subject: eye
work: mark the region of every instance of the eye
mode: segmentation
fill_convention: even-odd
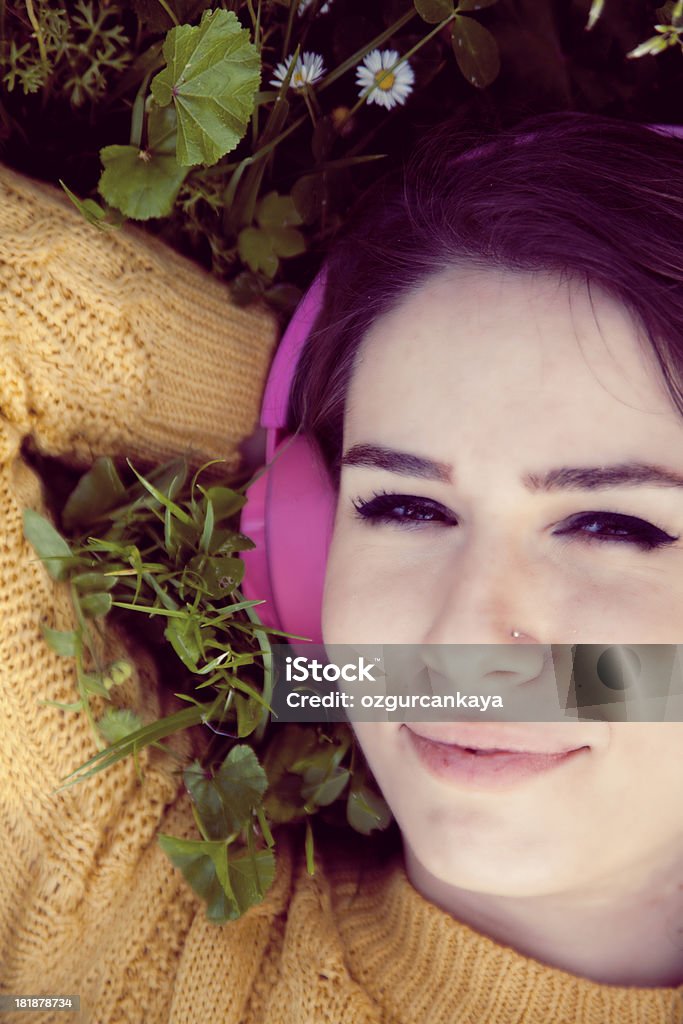
[[[356,518],[371,525],[390,524],[409,529],[420,523],[427,523],[447,526],[456,525],[457,521],[442,505],[430,499],[413,496],[383,492],[374,492],[374,497],[367,501],[358,497],[352,501]]]
[[[670,535],[652,524],[638,518],[622,514],[598,512],[587,512],[572,518],[570,528],[558,532],[556,536],[574,535],[579,534],[590,542],[621,544],[628,544],[644,551],[648,551],[675,543],[680,537]]]
[[[577,537],[590,543],[610,543],[614,545],[629,545],[643,551],[650,551],[673,544],[680,539],[644,520],[623,514],[589,511],[570,518],[568,527],[555,533],[557,537],[572,539]],[[457,519],[445,508],[433,500],[414,496],[383,492],[374,492],[373,498],[367,501],[359,497],[352,501],[357,519],[374,526],[386,524],[406,529],[417,528],[423,523],[444,526],[457,526]]]

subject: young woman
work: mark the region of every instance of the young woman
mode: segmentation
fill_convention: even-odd
[[[327,565],[322,624],[325,643],[414,643],[428,645],[433,668],[472,692],[539,691],[549,678],[549,644],[676,644],[683,626],[683,142],[637,126],[577,115],[553,115],[464,153],[462,140],[443,130],[409,170],[402,187],[370,199],[328,261],[326,299],[294,379],[289,424],[316,438],[337,495],[337,512]],[[408,877],[423,896],[478,930],[546,964],[609,985],[675,986],[683,983],[683,724],[676,723],[354,723],[356,735],[402,831]],[[526,759],[481,753],[492,749],[548,754],[545,770],[531,777],[520,770]]]
[[[280,829],[277,877],[265,900],[236,922],[216,927],[153,840],[157,831],[194,836],[190,801],[176,794],[171,759],[147,751],[143,781],[127,763],[72,789],[53,793],[62,778],[93,753],[87,724],[38,700],[69,701],[74,685],[66,662],[44,648],[39,622],[66,629],[68,609],[21,537],[21,509],[40,506],[39,484],[20,456],[24,438],[67,459],[101,452],[159,457],[192,441],[200,459],[214,455],[225,417],[235,449],[234,396],[250,433],[269,337],[265,322],[243,322],[242,331],[258,338],[252,386],[232,375],[195,321],[201,362],[186,358],[193,281],[131,236],[86,243],[60,203],[10,177],[2,184],[11,223],[4,285],[13,302],[3,325],[2,455],[4,622],[3,662],[9,674],[0,717],[0,749],[6,780],[0,792],[0,992],[81,995],[81,1021],[250,1024],[442,1024],[460,1020],[478,1024],[683,1023],[683,817],[680,810],[683,726],[673,723],[567,723],[462,727],[424,723],[356,725],[358,738],[399,825],[401,844],[385,856],[366,855],[362,837],[334,835],[319,839],[319,870],[309,877],[297,842]],[[465,151],[443,135],[399,189],[377,194],[329,258],[325,305],[298,371],[289,424],[312,434],[323,454],[339,498],[322,614],[325,642],[431,643],[495,646],[456,665],[474,687],[540,685],[546,667],[538,652],[550,643],[677,643],[683,600],[680,577],[683,499],[673,480],[683,472],[681,221],[683,143],[647,130],[602,119],[567,116],[541,120]],[[458,769],[458,759],[500,756],[457,752],[464,745],[547,759],[546,770],[493,785],[491,772]],[[127,703],[153,702],[154,669],[140,653]],[[207,313],[218,332],[227,309],[209,284]],[[142,269],[157,298],[155,316],[143,318]],[[93,273],[101,275],[90,300],[85,286]]]

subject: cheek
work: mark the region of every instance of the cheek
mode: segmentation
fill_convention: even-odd
[[[634,791],[645,790],[665,792],[666,798],[679,800],[683,783],[683,722],[611,722],[609,726],[609,736],[608,751],[610,764],[614,766],[614,773],[629,774]],[[673,669],[679,673],[682,664],[679,649],[678,662]],[[683,825],[683,812],[680,816]]]
[[[381,553],[372,542],[359,544],[346,524],[336,525],[326,563],[325,580],[322,604],[322,630],[324,643],[375,643],[378,636],[384,636],[382,613],[388,602],[381,597],[393,600],[398,592],[395,580],[389,589],[381,587],[382,570]]]
[[[648,555],[567,545],[545,552],[516,567],[517,576],[490,571],[485,560],[467,576],[459,567],[459,553],[446,545],[421,544],[414,538],[388,543],[386,535],[360,535],[356,526],[339,520],[328,558],[323,606],[323,635],[328,643],[422,642],[434,629],[444,639],[461,626],[475,631],[491,624],[485,621],[485,608],[504,607],[508,620],[535,621],[547,642],[678,644],[683,614],[683,556],[674,559],[673,553]]]

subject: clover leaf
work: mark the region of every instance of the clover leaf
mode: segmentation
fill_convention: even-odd
[[[213,840],[228,838],[248,823],[254,810],[260,803],[268,783],[267,777],[252,748],[241,743],[232,749],[214,777],[210,777],[196,760],[182,775],[207,834]]]
[[[287,258],[299,255],[306,250],[306,239],[293,225],[301,225],[302,219],[291,196],[282,196],[273,191],[261,199],[256,210],[256,217],[259,227],[252,226],[244,228],[238,236],[238,251],[241,259],[255,272],[262,270],[269,278],[273,278],[279,265],[279,258]]]
[[[217,923],[221,923],[238,918],[251,906],[259,902],[272,884],[275,874],[275,859],[271,850],[261,850],[232,858],[228,857],[228,844],[224,841],[187,840],[159,833],[158,842],[173,864],[180,869],[185,878],[207,905],[207,918]]]
[[[452,44],[457,63],[464,77],[477,88],[484,88],[494,81],[500,71],[500,57],[497,42],[491,32],[473,18],[457,15],[451,27]]]

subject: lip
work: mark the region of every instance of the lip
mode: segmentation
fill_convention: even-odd
[[[581,737],[575,732],[577,739],[573,743],[566,740],[566,725],[563,732],[553,732],[552,727],[545,726],[539,736],[538,724],[531,732],[528,727],[521,728],[505,725],[474,723],[452,723],[429,727],[409,727],[414,734],[434,743],[488,751],[503,751],[508,753],[549,755],[564,754],[591,744],[581,742]],[[568,727],[574,730],[575,726]]]
[[[559,771],[577,761],[591,750],[588,746],[553,753],[508,751],[488,752],[470,752],[463,746],[453,743],[438,742],[418,734],[406,725],[411,746],[422,766],[431,774],[442,780],[475,788],[495,789],[508,788],[533,778]]]

